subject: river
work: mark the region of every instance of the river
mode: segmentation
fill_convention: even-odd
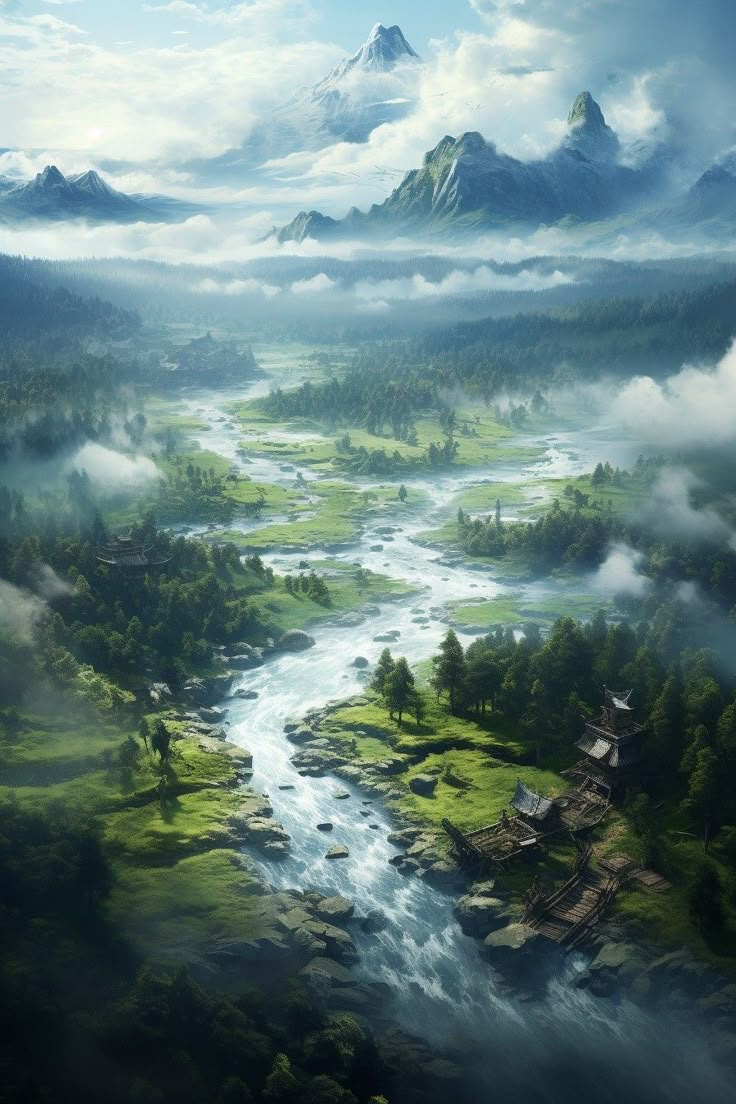
[[[361,956],[356,972],[369,980],[387,982],[394,995],[389,1011],[397,1023],[441,1046],[462,1047],[504,1095],[514,1100],[558,1101],[578,1097],[598,1101],[619,1100],[623,1091],[636,1101],[724,1101],[732,1091],[711,1061],[697,1031],[650,1017],[631,1004],[593,998],[569,983],[585,962],[582,954],[568,959],[541,1000],[531,1003],[499,995],[476,940],[464,936],[452,913],[452,898],[417,878],[404,878],[387,861],[398,850],[387,841],[392,821],[378,803],[365,806],[366,795],[338,778],[301,778],[289,759],[294,749],[283,734],[284,723],[326,703],[358,692],[365,686],[351,660],[360,653],[373,663],[385,644],[372,642],[374,635],[397,628],[402,636],[394,649],[415,663],[432,655],[447,627],[442,615],[449,601],[491,598],[509,589],[490,572],[439,559],[437,552],[412,541],[464,487],[487,479],[523,481],[531,476],[572,476],[588,470],[601,458],[623,465],[636,453],[604,428],[574,434],[568,431],[523,440],[543,447],[542,456],[514,470],[507,465],[416,479],[406,485],[422,492],[425,505],[387,543],[377,530],[387,522],[368,523],[356,546],[331,556],[410,582],[420,593],[384,605],[358,628],[323,621],[313,632],[318,646],[303,653],[277,655],[261,668],[243,673],[236,685],[259,692],[257,700],[228,699],[225,703],[230,739],[254,752],[253,788],[269,795],[276,816],[291,837],[291,857],[277,862],[253,856],[274,888],[312,888],[354,900],[358,915],[379,908],[390,920],[385,930],[369,935],[355,925],[354,937]],[[281,471],[282,462],[251,455],[247,465],[237,453],[245,438],[227,412],[228,403],[264,395],[269,381],[260,379],[247,389],[234,393],[196,393],[182,400],[180,410],[209,424],[201,445],[226,457],[254,479],[292,486],[295,474]],[[276,551],[263,558],[279,571],[296,571],[305,553]],[[336,862],[325,859],[326,848],[337,841],[349,847],[350,857]],[[326,819],[335,825],[329,840],[315,826]],[[428,625],[415,622],[417,608],[427,612]],[[337,791],[350,793],[349,800],[336,800]],[[537,596],[543,583],[531,587]]]

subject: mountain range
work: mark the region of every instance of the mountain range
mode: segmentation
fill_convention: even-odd
[[[77,218],[95,221],[132,222],[139,221],[157,221],[181,218],[189,206],[163,196],[128,195],[115,189],[93,170],[65,177],[55,165],[48,165],[30,181],[17,181],[6,176],[0,177],[0,220],[9,223],[32,220],[57,220]]]
[[[606,123],[601,109],[587,90],[576,97],[568,117],[568,131],[559,147],[543,159],[525,162],[501,152],[478,132],[466,132],[456,138],[447,134],[424,158],[421,167],[409,172],[386,200],[364,213],[353,208],[342,221],[315,211],[303,212],[277,233],[280,241],[348,236],[377,233],[486,229],[512,224],[531,227],[567,222],[600,220],[641,204],[661,180],[660,166],[655,154],[636,169],[622,163],[620,143],[614,131]]]

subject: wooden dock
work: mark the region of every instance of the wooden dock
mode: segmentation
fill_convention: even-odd
[[[573,875],[563,886],[546,897],[533,887],[527,898],[526,922],[554,942],[571,950],[584,939],[603,914],[611,902],[620,884],[617,875],[607,872],[599,873],[591,871],[589,867],[591,852],[589,848],[580,855]]]

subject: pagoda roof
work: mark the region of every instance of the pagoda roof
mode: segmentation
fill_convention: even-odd
[[[517,779],[515,791],[511,801],[512,807],[519,813],[537,820],[543,820],[553,807],[553,801],[540,795],[529,789],[521,779]]]

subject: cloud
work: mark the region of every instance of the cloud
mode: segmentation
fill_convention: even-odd
[[[736,539],[730,525],[709,505],[698,506],[694,503],[698,491],[706,491],[706,484],[687,469],[676,467],[666,467],[662,472],[652,487],[649,499],[639,511],[639,519],[654,532],[663,536],[683,540],[727,545],[736,549]]]
[[[72,585],[60,577],[50,565],[42,563],[35,570],[33,574],[33,589],[38,595],[47,600],[74,595],[75,591]]]
[[[293,294],[301,295],[318,294],[331,290],[335,287],[337,282],[324,273],[319,273],[313,277],[297,281],[291,284],[291,290]]]
[[[396,299],[417,300],[445,296],[461,296],[493,291],[528,290],[540,290],[575,283],[572,277],[559,271],[547,275],[534,269],[523,269],[515,273],[499,273],[485,264],[473,269],[458,269],[449,273],[439,281],[432,281],[419,274],[404,279],[362,280],[355,284],[355,292],[358,297],[366,300],[381,299]]]
[[[43,599],[27,590],[15,586],[7,581],[0,579],[0,635],[6,634],[16,639],[22,644],[31,645],[37,628],[48,613],[48,606]]]
[[[618,543],[611,546],[606,559],[592,578],[592,584],[596,590],[603,594],[614,596],[623,594],[638,597],[642,596],[650,585],[650,581],[640,570],[644,558],[643,554],[624,544]]]
[[[208,10],[214,21],[201,24],[198,35],[151,46],[145,39],[125,45],[103,42],[80,26],[65,22],[49,13],[26,17],[0,9],[0,119],[5,147],[83,151],[86,158],[136,162],[156,160],[161,168],[198,156],[213,157],[238,144],[259,119],[267,118],[275,105],[289,99],[297,85],[317,79],[340,58],[340,47],[312,39],[308,32],[308,10],[304,4],[261,0],[255,4]]]
[[[221,6],[188,0],[170,0],[170,2],[159,4],[143,3],[143,11],[150,13],[162,13],[233,30],[248,26],[262,32],[266,21],[277,20],[283,30],[284,20],[303,22],[312,22],[315,15],[308,0],[253,0]]]
[[[680,449],[732,445],[736,436],[736,346],[732,346],[714,368],[687,366],[661,383],[648,376],[639,376],[627,383],[611,405],[611,418],[638,435],[642,441],[654,445],[671,446],[675,442]]]
[[[164,477],[151,459],[142,456],[133,458],[93,442],[87,442],[67,464],[67,472],[75,471],[86,472],[93,484],[103,491],[114,491],[142,485]]]
[[[206,294],[218,294],[228,296],[244,296],[254,294],[260,294],[270,299],[280,294],[282,288],[253,278],[242,279],[218,280],[211,278],[205,278],[195,285],[193,290]]]

